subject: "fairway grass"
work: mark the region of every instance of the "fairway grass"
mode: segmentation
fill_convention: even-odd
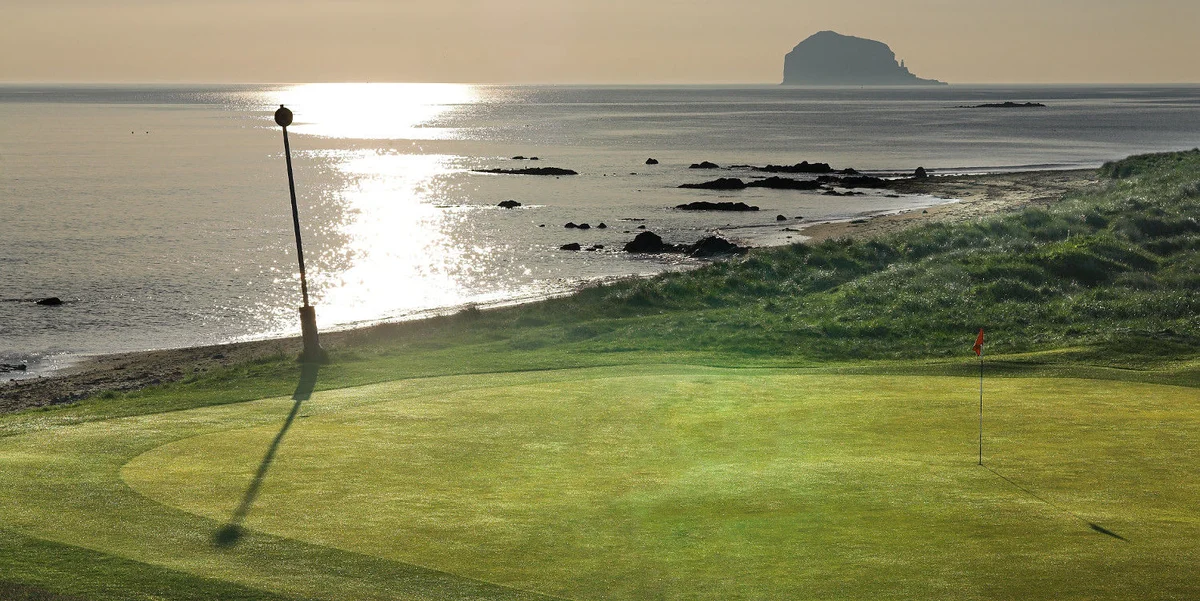
[[[793,369],[734,369],[648,365],[410,379],[316,393],[300,403],[284,398],[38,428],[38,413],[18,415],[23,433],[0,438],[0,555],[17,539],[130,562],[186,578],[199,577],[240,592],[219,598],[409,599],[675,599],[1104,599],[1200,597],[1193,573],[1200,564],[1200,490],[1194,460],[1200,450],[1200,389],[1129,382],[1033,377],[989,379],[985,395],[985,467],[977,466],[978,380],[971,377],[840,375]],[[263,477],[234,544],[218,545],[214,538],[243,504],[257,473]],[[51,582],[33,565],[14,580],[87,596],[86,583]],[[148,598],[130,593],[89,591],[105,598]]]

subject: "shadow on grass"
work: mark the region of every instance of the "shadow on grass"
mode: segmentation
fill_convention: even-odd
[[[1128,539],[1099,525],[1092,522],[1087,523],[1091,529],[1102,534],[1112,537],[1125,542],[1128,542]]]
[[[316,384],[319,367],[318,363],[304,363],[302,369],[301,376],[293,395],[294,405],[264,456],[250,485],[245,492],[241,502],[228,522],[214,534],[213,541],[217,547],[230,547],[237,544],[244,534],[242,524],[252,508],[267,474],[275,458],[276,453],[284,437],[296,418],[303,402],[309,400]]]
[[[85,601],[81,598],[62,595],[41,589],[29,586],[4,582],[0,582],[0,599],[7,601]]]
[[[1093,522],[1090,522],[1076,514],[1055,504],[997,471],[991,467],[985,465],[984,468],[990,472],[1031,497],[1063,513],[1065,513],[1086,524],[1091,530],[1119,540],[1125,542],[1130,542],[1126,538]]]

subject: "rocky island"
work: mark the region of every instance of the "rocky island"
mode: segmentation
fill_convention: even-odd
[[[857,37],[842,35],[832,31],[821,31],[809,37],[796,46],[785,58],[783,85],[861,85],[884,86],[923,85],[947,85],[937,80],[919,78],[908,70],[902,62],[897,62],[894,52],[882,42]]]

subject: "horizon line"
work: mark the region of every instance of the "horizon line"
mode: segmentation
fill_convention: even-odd
[[[276,85],[339,84],[395,84],[496,86],[631,87],[646,87],[669,86],[673,87],[738,86],[808,88],[908,88],[994,86],[1096,86],[1100,85],[1123,86],[1200,86],[1200,81],[1176,81],[1142,82],[1118,81],[1056,82],[1007,81],[1003,82],[945,82],[946,86],[849,84],[825,85],[784,84],[776,82],[669,82],[491,82],[434,81],[366,80],[258,81],[150,80],[0,80],[0,85],[8,86],[25,85],[51,85],[55,86],[78,85],[182,86],[193,85]]]

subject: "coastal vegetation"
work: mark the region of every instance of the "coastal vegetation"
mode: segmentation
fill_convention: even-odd
[[[74,404],[0,416],[0,595],[20,599],[772,598],[1085,599],[1195,596],[1200,590],[1188,574],[1200,561],[1199,486],[1187,461],[1200,445],[1200,151],[1133,157],[1103,166],[1101,185],[1058,201],[969,223],[919,225],[887,236],[762,249],[696,270],[587,288],[566,298],[362,330],[331,351],[333,363],[306,371],[285,354],[138,391],[105,394]],[[979,327],[987,330],[988,414],[984,468],[975,464],[978,363],[969,349]]]

